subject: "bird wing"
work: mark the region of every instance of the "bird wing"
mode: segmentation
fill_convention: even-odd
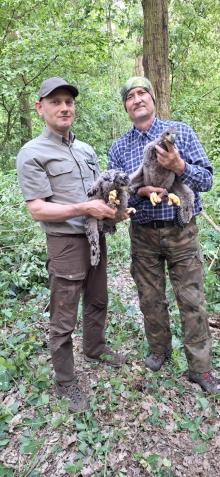
[[[143,165],[143,162],[136,171],[135,171],[129,176],[130,180],[130,184],[133,190],[134,188],[134,190],[144,185]]]

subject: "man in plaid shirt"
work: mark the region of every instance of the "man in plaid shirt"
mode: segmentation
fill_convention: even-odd
[[[192,220],[182,228],[176,224],[177,205],[170,205],[164,199],[154,207],[149,199],[151,193],[156,192],[161,199],[164,191],[160,187],[142,186],[130,198],[129,205],[136,208],[136,214],[132,216],[130,232],[132,257],[131,272],[137,286],[141,310],[144,316],[145,330],[151,354],[145,360],[146,367],[157,372],[172,352],[168,307],[165,293],[166,281],[165,265],[167,265],[169,275],[175,294],[181,317],[185,352],[189,368],[189,379],[199,384],[207,393],[220,393],[220,384],[211,371],[211,339],[207,315],[204,304],[202,259],[198,239],[198,231],[195,217],[202,210],[200,192],[209,191],[212,185],[212,168],[205,153],[194,132],[190,127],[181,122],[160,119],[155,116],[155,94],[151,83],[147,78],[133,77],[127,81],[121,91],[124,107],[134,127],[112,144],[109,153],[109,168],[121,170],[130,174],[136,170],[142,162],[144,147],[169,127],[175,128],[177,134],[176,149],[172,145],[166,150],[156,145],[158,162],[165,168],[174,172],[179,179],[193,190],[195,197]]]

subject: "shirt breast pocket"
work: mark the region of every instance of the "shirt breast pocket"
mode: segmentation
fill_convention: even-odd
[[[64,189],[64,188],[68,189],[73,186],[74,174],[74,166],[73,162],[69,161],[51,161],[47,166],[47,174],[51,184],[53,190],[54,188],[59,189]]]
[[[84,172],[84,176],[85,178],[89,178],[93,180],[98,176],[98,170],[97,165],[94,161],[87,159],[85,162],[85,167],[86,165]]]

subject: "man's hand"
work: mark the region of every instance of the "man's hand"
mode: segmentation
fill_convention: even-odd
[[[178,151],[173,145],[169,144],[167,144],[168,151],[164,150],[164,149],[157,145],[155,147],[157,151],[157,159],[160,164],[165,168],[172,171],[179,176],[183,174],[185,167],[185,162],[181,158]]]
[[[106,218],[114,219],[117,211],[116,207],[115,209],[110,207],[101,199],[95,199],[85,203],[86,211],[85,210],[85,215],[89,215],[94,217],[99,220]]]
[[[136,209],[131,207],[130,208],[126,208],[123,212],[124,213],[119,212],[121,213],[116,212],[116,222],[120,222],[128,219],[132,216],[131,215],[136,213]]]
[[[167,198],[167,190],[163,188],[150,186],[142,186],[144,187],[140,187],[137,191],[137,194],[141,197],[147,197],[149,200],[151,195],[154,192],[156,192],[159,198],[162,200],[165,195]]]

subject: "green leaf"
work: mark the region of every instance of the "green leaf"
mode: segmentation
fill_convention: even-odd
[[[56,417],[58,418],[52,419],[52,423],[51,423],[53,428],[56,429],[65,422],[65,416],[59,415],[61,416]]]
[[[49,402],[49,398],[50,398],[48,394],[44,393],[42,393],[41,397],[41,401],[43,405],[47,405]]]
[[[203,453],[207,452],[208,448],[208,444],[204,442],[205,443],[202,443],[196,446],[192,449],[193,453],[203,454]]]
[[[0,464],[0,477],[13,477],[14,475],[14,469],[10,468],[6,468],[4,465]]]
[[[32,438],[24,437],[23,436],[22,441],[20,448],[20,452],[22,455],[25,454],[30,454],[32,455],[36,453],[37,451],[41,446],[42,442]]]
[[[170,460],[165,457],[162,462],[163,466],[168,467],[166,468],[170,468],[172,464]]]
[[[80,422],[81,421],[76,421],[75,424],[76,430],[81,431],[83,431],[87,429],[87,427],[86,423]]]
[[[150,466],[152,470],[155,470],[156,469],[159,458],[159,455],[155,454],[150,454],[152,455],[149,455],[146,459],[147,462]]]
[[[198,397],[197,400],[197,402],[200,408],[203,410],[207,409],[209,405],[209,401],[204,397]]]
[[[25,419],[24,422],[25,426],[26,426],[33,429],[39,429],[43,427],[48,421],[47,420],[44,416],[39,416],[35,419]]]
[[[79,461],[74,464],[67,464],[64,468],[64,470],[70,474],[70,475],[74,475],[82,470],[83,466],[82,462]]]
[[[0,441],[0,447],[4,447],[5,446],[10,442],[10,439],[3,439],[1,440]]]
[[[218,429],[214,426],[208,426],[205,432],[201,432],[200,435],[202,439],[206,441],[210,439],[212,439],[215,434],[217,430]]]
[[[9,390],[10,388],[10,378],[8,373],[6,369],[1,369],[0,367],[0,391],[4,392]]]
[[[86,455],[88,450],[88,446],[86,442],[81,442],[78,447],[79,451],[84,455]]]
[[[0,357],[0,368],[4,368],[8,370],[14,370],[15,368],[15,366],[9,361],[2,357]]]

